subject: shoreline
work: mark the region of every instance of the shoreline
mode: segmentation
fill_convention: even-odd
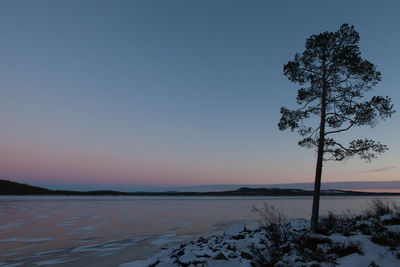
[[[167,266],[211,266],[215,267],[230,266],[248,267],[253,266],[267,266],[282,267],[286,266],[301,267],[305,266],[314,267],[343,266],[347,267],[362,266],[396,266],[400,264],[400,207],[393,203],[394,210],[378,210],[390,206],[381,206],[367,212],[363,215],[349,216],[336,216],[332,214],[321,218],[319,232],[311,234],[309,221],[304,219],[294,219],[288,220],[272,207],[264,211],[264,224],[258,228],[250,229],[243,224],[232,225],[225,230],[223,234],[202,237],[167,248],[156,254],[146,259],[127,262],[118,267]],[[385,202],[375,201],[380,205]]]

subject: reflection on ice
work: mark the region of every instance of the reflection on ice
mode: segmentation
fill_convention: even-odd
[[[19,263],[10,264],[0,263],[0,266],[5,267],[15,267],[20,266],[24,264],[24,262],[17,262]]]
[[[11,223],[3,225],[0,225],[0,230],[5,229],[9,229],[17,227],[23,225],[23,223],[21,222],[11,222]],[[8,215],[3,215],[6,216]]]
[[[16,238],[12,238],[0,240],[0,242],[40,242],[53,240],[53,238],[22,238],[18,237]]]
[[[60,258],[58,259],[54,259],[50,260],[40,261],[35,263],[36,265],[41,266],[46,265],[44,266],[51,265],[55,264],[64,263],[69,261],[71,261],[66,258]]]

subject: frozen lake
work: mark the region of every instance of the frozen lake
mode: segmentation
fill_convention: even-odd
[[[216,232],[222,232],[226,227],[239,221],[252,225],[257,224],[258,215],[251,211],[253,206],[261,208],[265,202],[282,210],[288,218],[310,218],[312,197],[117,197],[56,197],[0,197],[0,266],[7,264],[38,266],[47,265],[67,266],[73,264],[91,266],[105,266],[114,265],[146,257],[160,249],[160,247],[194,238],[200,235],[210,235]],[[378,197],[321,197],[321,214],[331,211],[337,214],[358,213],[367,207],[367,202]],[[400,204],[400,197],[381,197]]]

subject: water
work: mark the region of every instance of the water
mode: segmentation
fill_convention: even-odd
[[[113,265],[139,258],[144,258],[166,244],[194,238],[200,235],[210,235],[215,232],[221,232],[229,225],[241,221],[249,225],[257,224],[258,215],[251,211],[253,206],[260,208],[267,203],[281,210],[288,218],[310,218],[312,197],[0,197],[0,263],[32,265],[43,265],[54,264],[67,266],[74,262],[88,266],[95,265]],[[358,213],[367,207],[367,202],[377,197],[322,197],[320,206],[322,215],[330,211],[336,214]],[[386,200],[400,203],[400,197],[385,197]]]

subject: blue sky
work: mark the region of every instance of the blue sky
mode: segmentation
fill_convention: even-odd
[[[280,106],[294,107],[297,87],[282,75],[282,66],[298,52],[302,52],[307,36],[325,31],[335,31],[343,23],[354,24],[361,37],[360,45],[363,56],[375,64],[382,73],[383,80],[376,88],[376,95],[390,95],[397,111],[399,106],[398,73],[400,69],[398,1],[250,1],[1,1],[0,6],[0,73],[0,122],[3,127],[0,136],[0,177],[34,184],[70,187],[89,186],[164,186],[214,184],[257,184],[303,182],[313,182],[315,159],[314,153],[297,146],[298,135],[279,131],[277,127]],[[398,138],[400,121],[397,112],[390,121],[383,122],[373,129],[362,128],[345,135],[344,139],[354,137],[373,137],[388,145],[391,150],[369,165],[356,159],[341,163],[329,163],[325,165],[323,181],[366,180],[399,180],[400,148]]]

